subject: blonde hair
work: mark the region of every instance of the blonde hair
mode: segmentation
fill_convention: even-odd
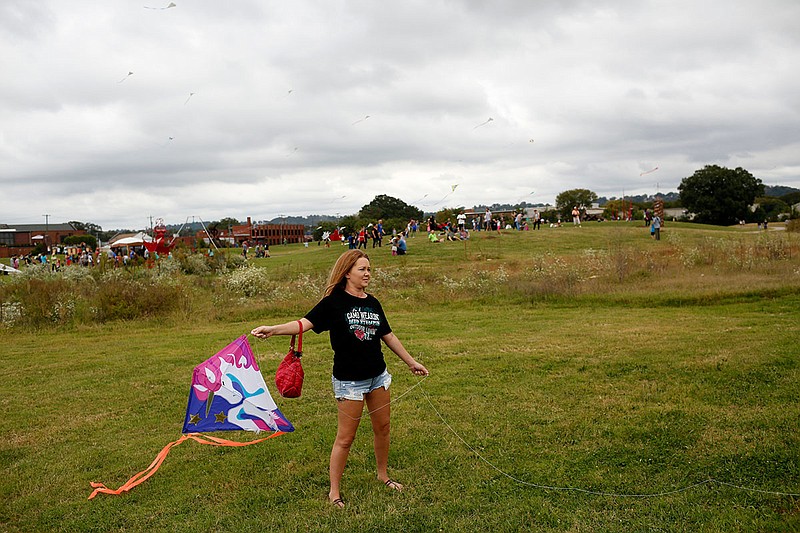
[[[343,289],[346,285],[346,276],[352,269],[358,260],[362,258],[369,260],[369,256],[364,252],[359,249],[352,249],[342,254],[337,260],[330,273],[327,286],[324,295],[328,296],[337,288]]]

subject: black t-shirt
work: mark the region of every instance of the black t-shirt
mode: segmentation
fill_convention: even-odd
[[[333,375],[336,379],[352,381],[371,379],[381,374],[386,368],[381,348],[381,338],[392,331],[380,303],[375,297],[369,295],[365,298],[355,297],[340,289],[335,289],[332,294],[325,297],[305,316],[313,325],[313,332],[330,331],[330,340],[334,355]]]

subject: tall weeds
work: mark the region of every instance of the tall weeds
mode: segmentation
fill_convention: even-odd
[[[635,291],[643,283],[666,294],[673,290],[694,291],[702,278],[706,290],[737,291],[751,290],[752,277],[734,283],[735,275],[747,272],[800,283],[800,238],[795,234],[778,232],[747,236],[732,234],[686,238],[671,232],[656,246],[614,240],[605,247],[589,248],[571,253],[544,252],[509,261],[481,255],[467,260],[456,268],[411,261],[374,269],[371,290],[380,296],[417,305],[431,302],[518,299],[531,301]],[[24,274],[0,282],[0,325],[33,328],[164,317],[193,310],[211,319],[229,319],[256,314],[263,310],[290,307],[307,308],[319,299],[328,270],[288,265],[271,269],[249,265],[241,256],[220,254],[215,257],[179,253],[173,258],[160,261],[155,268],[106,269],[72,266],[56,273],[42,267],[27,267]]]

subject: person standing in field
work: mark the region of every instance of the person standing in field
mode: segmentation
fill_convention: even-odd
[[[402,491],[404,486],[388,476],[388,461],[390,438],[390,385],[393,377],[388,372],[381,348],[381,341],[403,361],[415,376],[427,376],[429,371],[412,357],[392,331],[379,301],[365,291],[371,279],[370,260],[366,253],[356,249],[343,253],[332,268],[323,299],[300,320],[272,326],[265,325],[254,328],[250,333],[259,338],[266,339],[274,335],[294,335],[310,329],[317,333],[329,330],[331,346],[334,352],[332,384],[338,410],[338,427],[330,457],[328,498],[333,505],[343,508],[345,504],[340,487],[347,459],[366,404],[373,429],[377,479],[390,489]]]
[[[652,223],[653,233],[655,240],[660,240],[660,236],[661,220],[658,214],[654,214],[652,219]]]
[[[365,250],[367,248],[366,239],[366,228],[362,226],[362,227],[358,234],[357,239],[358,245],[357,243],[357,248],[362,248],[362,246]]]
[[[376,246],[381,246],[381,238],[379,232],[379,230],[377,226],[373,226],[371,230],[371,235],[373,243],[372,242],[372,246],[373,250]]]
[[[385,234],[384,228],[383,225],[383,220],[379,219],[376,226],[378,238],[378,247],[381,247],[382,243],[382,239]]]
[[[574,206],[572,212],[571,212],[573,219],[573,225],[576,226],[581,226],[580,213],[580,212],[577,207],[578,206]]]

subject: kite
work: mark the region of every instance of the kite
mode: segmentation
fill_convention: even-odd
[[[122,83],[123,82],[129,77],[134,74],[133,73],[132,71],[129,71],[127,75],[122,78],[122,79],[118,81],[118,83]]]
[[[190,91],[189,96],[186,100],[184,104],[185,106],[188,103],[191,98],[195,93]]]
[[[294,148],[291,152],[286,155],[286,157],[289,157],[293,155],[299,149],[298,147],[294,147]]]
[[[270,431],[291,432],[295,429],[277,407],[267,388],[249,344],[245,336],[241,336],[215,355],[199,365],[194,369],[190,394],[183,429],[183,433],[226,430]]]
[[[486,121],[474,127],[473,130],[485,125],[494,120],[492,117],[489,117]]]
[[[643,176],[654,172],[660,169],[657,166],[653,168],[644,172],[640,173],[640,176]]]
[[[365,117],[354,122],[350,125],[354,125],[356,124],[364,121],[370,118],[370,115],[366,115]]]
[[[89,497],[90,501],[99,493],[118,495],[129,491],[153,475],[163,462],[171,448],[191,439],[201,444],[239,447],[259,443],[282,434],[294,431],[294,427],[278,408],[268,390],[247,338],[243,335],[205,361],[194,368],[187,407],[183,425],[183,435],[163,448],[148,468],[138,473],[117,489],[109,489],[103,483],[91,482],[93,491]],[[225,430],[272,431],[267,437],[248,442],[232,441],[199,433]]]
[[[146,9],[157,10],[164,10],[176,7],[176,3],[171,2],[165,7],[156,7],[142,6]]]

